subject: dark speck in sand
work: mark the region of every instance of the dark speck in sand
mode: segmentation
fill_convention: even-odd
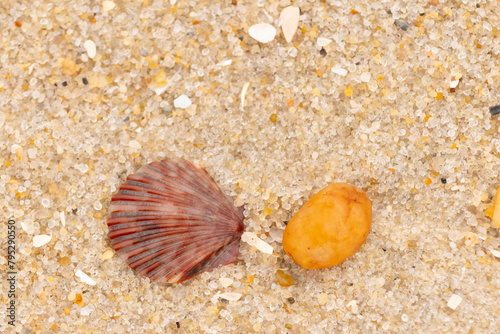
[[[490,112],[492,116],[494,116],[500,114],[500,105],[495,105],[497,106],[490,107]]]
[[[397,26],[401,28],[401,29],[405,31],[409,28],[409,25],[406,21],[402,20],[396,20],[395,19],[394,24]]]

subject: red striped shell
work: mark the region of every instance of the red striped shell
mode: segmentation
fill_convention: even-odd
[[[118,255],[128,263],[130,267],[154,281],[173,283],[181,282],[203,271],[209,271],[219,266],[234,262],[238,257],[240,240],[243,232],[243,206],[237,209],[223,193],[204,169],[196,167],[188,161],[166,160],[143,166],[136,173],[129,176],[111,200],[110,215],[107,222],[112,245]]]

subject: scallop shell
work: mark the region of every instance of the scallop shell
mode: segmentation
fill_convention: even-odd
[[[243,207],[236,209],[232,203],[223,193],[205,170],[183,160],[165,160],[142,166],[136,173],[129,176],[111,200],[110,216],[107,222],[112,245],[116,252],[135,270],[154,281],[162,283],[175,283],[183,281],[203,271],[209,271],[219,266],[234,262],[238,257],[240,240],[243,232]]]

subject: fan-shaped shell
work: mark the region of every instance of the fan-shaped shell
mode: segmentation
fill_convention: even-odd
[[[240,240],[244,229],[242,207],[237,209],[223,193],[204,169],[196,167],[188,161],[165,160],[142,166],[136,173],[129,176],[116,194],[112,196],[108,222],[109,234],[113,247],[120,257],[126,260],[130,267],[154,281],[173,283],[181,282],[203,271],[209,271],[219,266],[234,262],[238,257]]]

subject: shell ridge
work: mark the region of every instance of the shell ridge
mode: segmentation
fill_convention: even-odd
[[[199,170],[190,163],[186,165],[190,167],[183,170],[180,170],[178,174],[185,176],[183,181],[191,185],[191,187],[196,188],[203,193],[203,194],[212,198],[216,198],[213,193],[213,184],[217,190],[219,190],[213,179],[207,174],[197,175],[191,173],[195,172]],[[164,166],[164,161],[159,163],[160,168]],[[199,175],[199,178],[195,177]]]
[[[119,230],[123,228],[136,227],[149,229],[150,226],[155,225],[162,228],[168,228],[171,226],[176,226],[182,224],[186,225],[187,222],[191,227],[203,222],[201,219],[197,220],[194,218],[187,220],[176,220],[172,219],[156,220],[147,220],[121,223],[109,226],[109,230],[112,231]],[[191,224],[188,222],[194,222]]]
[[[193,243],[189,244],[184,244],[178,248],[174,248],[175,251],[168,251],[164,250],[159,252],[163,253],[159,256],[158,255],[147,263],[141,264],[141,270],[149,266],[158,261],[167,264],[167,262],[170,266],[175,267],[176,262],[180,261],[185,254],[190,254],[194,252],[200,253],[199,249],[200,249],[212,254],[222,249],[234,241],[234,236],[227,236],[225,239],[214,237],[207,239],[205,235],[200,235],[199,238],[195,239]],[[173,255],[176,255],[176,253],[181,253],[181,250],[183,255],[176,258],[171,259]],[[131,259],[130,257],[129,261],[135,262],[138,258]],[[194,243],[197,247],[192,247]]]
[[[165,184],[165,187],[161,188],[160,185],[148,183],[140,183],[137,181],[132,181],[135,183],[128,183],[135,187],[126,187],[129,189],[147,194],[154,190],[153,194],[159,195],[168,198],[176,198],[172,195],[180,196],[178,195],[184,195],[185,197],[181,199],[185,202],[189,198],[194,201],[199,202],[200,200],[208,205],[217,199],[213,194],[205,193],[200,195],[200,194],[185,187],[180,186],[176,187]],[[152,180],[163,184],[163,181],[159,179]],[[120,190],[124,189],[125,184],[120,187]],[[205,201],[205,196],[207,198]]]
[[[157,257],[142,265],[140,270],[146,270],[151,277],[164,275],[168,279],[176,270],[187,271],[192,267],[197,265],[200,261],[199,258],[203,259],[211,257],[214,252],[224,246],[222,245],[210,251],[207,247],[201,247],[201,245],[197,248],[189,248],[188,250],[181,253],[179,249],[172,253],[167,253],[159,257]],[[187,244],[184,248],[190,247]],[[159,261],[160,265],[156,265]]]
[[[113,245],[123,253],[128,253],[129,255],[143,249],[153,249],[153,248],[166,245],[166,249],[171,249],[168,247],[181,246],[176,249],[183,249],[186,244],[186,239],[190,241],[190,244],[194,244],[198,241],[203,244],[207,245],[211,245],[212,240],[218,243],[223,235],[218,235],[211,238],[206,237],[208,231],[201,231],[196,233],[192,232],[189,232],[190,236],[188,239],[185,234],[164,235],[162,236],[147,239],[136,236],[134,237],[140,241],[132,243],[131,242],[134,238],[122,240],[115,242],[117,238],[113,239]],[[129,259],[132,256],[128,256]]]

